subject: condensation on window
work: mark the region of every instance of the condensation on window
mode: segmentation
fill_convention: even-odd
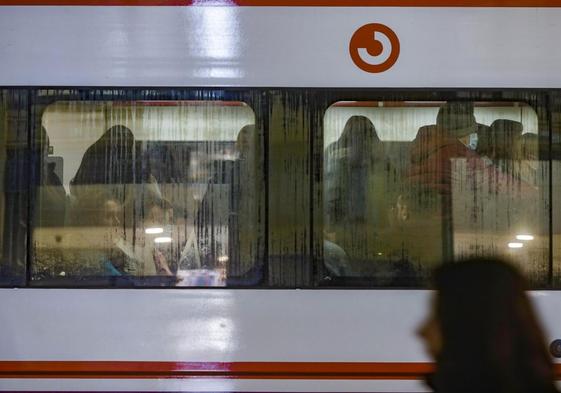
[[[466,257],[491,255],[505,257],[522,267],[535,284],[547,282],[549,253],[548,164],[540,155],[540,146],[548,143],[546,138],[540,138],[538,115],[533,107],[522,102],[356,102],[337,102],[327,110],[324,118],[322,223],[324,268],[329,279],[340,277],[369,279],[369,285],[386,286],[419,285],[437,264]]]
[[[551,202],[552,222],[552,267],[553,279],[552,286],[555,288],[561,288],[561,194],[561,99],[557,96],[552,102],[552,109],[551,113],[552,125],[552,155],[551,159],[552,169],[552,198]]]
[[[33,243],[33,280],[60,280],[72,282],[111,278],[117,283],[162,286],[226,286],[231,278],[241,277],[256,267],[264,228],[259,213],[263,192],[261,136],[256,128],[254,111],[243,102],[204,101],[58,101],[45,108],[36,135],[40,148],[40,180],[34,212]]]
[[[332,105],[325,113],[324,148],[337,140],[349,118],[353,116],[364,116],[376,125],[376,132],[381,141],[410,142],[414,140],[419,129],[426,125],[434,123],[440,108],[446,102],[442,101],[401,101],[397,102],[371,101],[341,101]],[[489,126],[497,119],[503,119],[517,121],[523,124],[523,133],[538,134],[538,116],[531,106],[517,103],[478,102],[474,109],[474,115],[478,124]]]
[[[25,283],[27,258],[27,234],[28,228],[27,215],[29,196],[29,171],[30,165],[28,145],[28,93],[23,90],[0,90],[0,227],[2,231],[0,235],[0,285],[21,285]]]

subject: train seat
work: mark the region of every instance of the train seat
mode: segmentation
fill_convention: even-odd
[[[502,119],[498,119],[493,122],[490,127],[488,132],[483,135],[479,135],[477,147],[477,151],[480,155],[484,155],[492,159],[521,159],[521,137],[523,130],[523,124],[517,121]]]

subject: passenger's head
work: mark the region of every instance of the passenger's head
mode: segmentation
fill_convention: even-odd
[[[439,129],[445,130],[453,136],[460,137],[474,133],[477,131],[477,125],[474,114],[474,107],[472,102],[448,102],[439,109],[436,122]]]
[[[131,130],[127,127],[123,125],[114,125],[105,132],[100,139],[110,139],[114,143],[119,143],[130,142],[134,141],[134,136]]]
[[[350,165],[362,167],[373,159],[379,159],[381,156],[381,150],[382,146],[373,123],[367,117],[355,115],[349,118],[337,143],[337,148],[342,150]]]
[[[526,293],[527,286],[526,279],[512,266],[497,259],[474,259],[462,262],[445,264],[435,271],[434,284],[436,292],[431,313],[418,332],[424,340],[428,350],[437,362],[437,369],[432,381],[436,391],[460,393],[466,392],[525,392],[554,392],[551,361],[546,349],[544,336]]]
[[[172,204],[161,195],[159,188],[157,188],[157,184],[150,184],[146,189],[142,202],[142,213],[141,211],[142,225],[143,229],[151,227],[164,227],[172,223],[173,211]]]
[[[134,137],[132,131],[127,127],[120,125],[115,125],[110,128],[94,143],[87,149],[83,157],[78,170],[71,182],[71,193],[79,199],[84,192],[88,193],[87,188],[82,189],[78,186],[98,184],[101,185],[128,184],[134,182]]]
[[[362,146],[367,145],[370,143],[379,141],[379,139],[374,126],[370,119],[365,116],[355,115],[349,118],[345,124],[343,131],[339,140],[339,144],[350,145],[355,145]]]
[[[123,208],[122,204],[118,199],[114,198],[109,198],[102,202],[102,211],[100,217],[102,225],[106,227],[116,227],[120,226],[123,219]]]

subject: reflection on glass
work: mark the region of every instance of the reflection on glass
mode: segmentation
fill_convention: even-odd
[[[38,192],[38,206],[33,234],[34,255],[33,280],[63,279],[70,282],[112,278],[115,282],[136,285],[224,286],[230,277],[240,277],[251,269],[257,259],[256,248],[251,245],[260,235],[257,215],[259,200],[259,139],[252,124],[255,120],[252,110],[243,103],[198,102],[57,102],[46,109],[42,119],[41,142],[42,182]]]
[[[547,269],[547,166],[539,161],[537,115],[531,107],[522,103],[484,102],[412,102],[354,103],[344,102],[333,105],[326,113],[324,122],[323,255],[325,269],[330,277],[369,278],[371,284],[383,286],[417,285],[437,262],[476,255],[502,255],[518,262],[531,276],[544,278],[543,271]]]

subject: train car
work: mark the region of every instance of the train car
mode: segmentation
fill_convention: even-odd
[[[498,255],[512,261],[530,278],[533,298],[545,325],[553,356],[561,356],[559,313],[561,278],[561,56],[557,41],[561,34],[561,0],[0,0],[0,391],[347,392],[428,392],[423,380],[433,367],[414,331],[427,312],[431,270],[438,264],[471,256]]]

